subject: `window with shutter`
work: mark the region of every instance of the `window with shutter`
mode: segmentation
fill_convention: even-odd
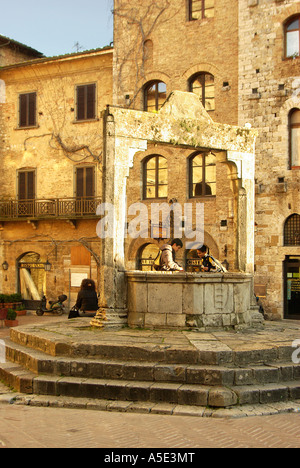
[[[74,265],[79,265],[90,266],[91,264],[91,255],[89,251],[83,246],[73,246],[75,247],[71,247],[71,264]]]
[[[95,193],[95,171],[94,167],[77,167],[76,170],[76,198],[87,198],[94,197]]]
[[[77,86],[76,90],[77,100],[77,110],[76,117],[78,121],[85,120],[92,120],[96,118],[96,84],[85,85]]]
[[[36,93],[27,93],[19,95],[19,127],[27,127],[36,126]]]
[[[18,174],[18,199],[21,200],[34,200],[35,198],[35,171],[20,171]]]

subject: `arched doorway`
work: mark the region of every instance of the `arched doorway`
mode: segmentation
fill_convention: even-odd
[[[46,280],[45,263],[41,261],[40,255],[35,252],[27,252],[22,255],[18,260],[18,276],[19,290],[24,300],[41,300],[46,291]]]
[[[138,269],[142,271],[152,271],[153,269],[153,264],[160,250],[158,245],[156,244],[147,244],[143,246],[139,249],[137,261],[138,259]]]

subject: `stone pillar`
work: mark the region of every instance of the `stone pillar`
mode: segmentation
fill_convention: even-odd
[[[103,163],[103,198],[102,203],[106,204],[114,210],[111,218],[110,233],[108,237],[102,238],[102,249],[100,263],[100,292],[99,309],[95,318],[91,321],[91,325],[100,328],[103,326],[103,319],[115,324],[127,323],[127,291],[125,282],[124,261],[124,242],[125,212],[123,204],[125,203],[122,184],[119,183],[118,178],[122,169],[118,167],[119,161],[116,161],[115,154],[116,139],[115,138],[115,124],[114,117],[110,112],[108,106],[104,118],[104,140]],[[107,213],[101,213],[103,216]]]
[[[254,275],[254,269],[255,241],[254,237],[255,217],[255,181],[254,177],[255,173],[255,153],[247,153],[228,151],[227,160],[233,162],[236,164],[240,186],[238,196],[238,264],[239,270]]]

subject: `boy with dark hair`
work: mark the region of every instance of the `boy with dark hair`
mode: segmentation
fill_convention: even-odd
[[[202,272],[209,272],[214,273],[221,272],[225,272],[227,271],[220,262],[215,259],[211,256],[209,252],[209,248],[205,245],[203,245],[203,246],[197,249],[197,254],[200,259],[201,259],[201,263],[200,268]]]

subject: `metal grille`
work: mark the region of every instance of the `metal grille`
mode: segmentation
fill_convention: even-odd
[[[284,230],[284,245],[289,246],[300,246],[300,215],[296,214],[293,215],[287,219]]]

